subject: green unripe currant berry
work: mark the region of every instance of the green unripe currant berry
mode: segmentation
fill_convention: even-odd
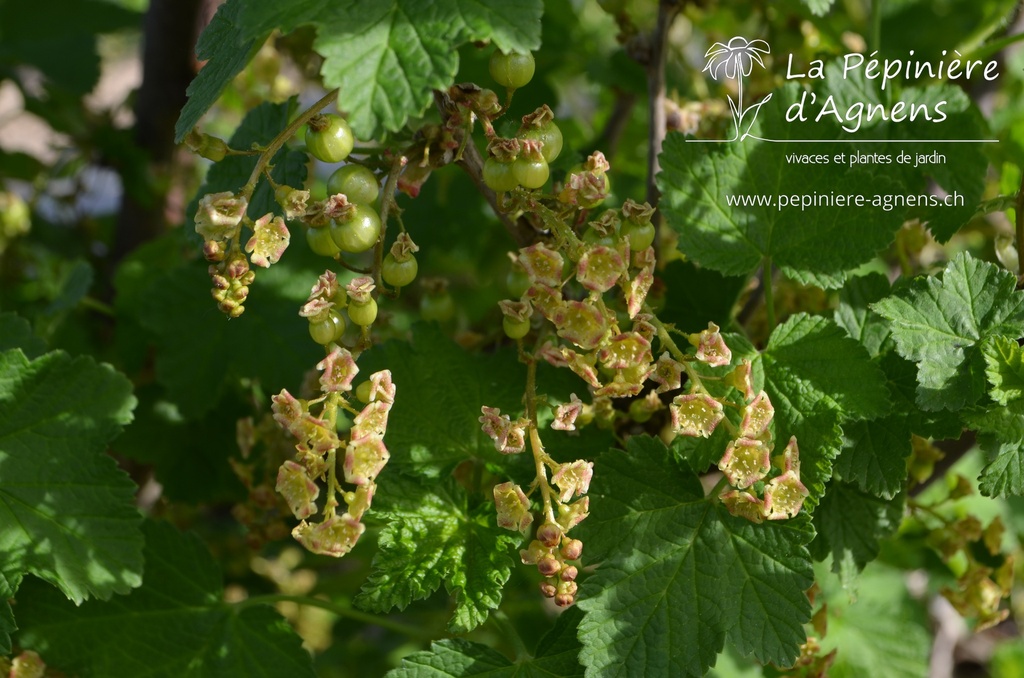
[[[516,178],[513,169],[515,162],[503,163],[492,157],[488,157],[485,161],[483,171],[483,179],[485,184],[494,191],[499,193],[511,191],[520,185]]]
[[[318,344],[325,345],[340,339],[344,333],[345,327],[345,322],[341,315],[331,308],[326,317],[320,320],[309,322],[309,332],[312,339]]]
[[[376,244],[381,232],[381,224],[377,212],[371,207],[364,205],[356,205],[355,209],[347,215],[345,219],[332,221],[330,227],[330,234],[341,251],[352,253],[357,253],[369,250]]]
[[[630,249],[634,252],[644,250],[653,244],[655,236],[655,227],[651,222],[639,223],[630,220],[626,220],[621,227],[621,233],[627,236],[630,245]]]
[[[398,262],[392,253],[388,253],[384,258],[382,265],[382,277],[385,283],[394,287],[405,287],[415,280],[418,270],[418,264],[415,258],[411,255],[404,261]]]
[[[541,157],[535,159],[531,159],[524,156],[521,156],[512,163],[514,176],[519,185],[529,189],[536,189],[542,187],[547,182],[549,175],[549,168],[547,162]]]
[[[370,380],[366,380],[358,385],[355,392],[356,397],[363,403],[369,403],[372,390],[372,383]]]
[[[351,152],[354,146],[354,136],[347,122],[341,117],[331,114],[314,115],[309,121],[305,137],[307,149],[314,157],[323,162],[335,163],[345,159]]]
[[[546,162],[550,163],[554,161],[559,155],[563,145],[563,136],[557,125],[553,122],[549,122],[538,128],[533,128],[522,134],[522,138],[538,140],[543,142],[541,152]]]
[[[635,400],[630,404],[629,411],[630,416],[636,423],[644,423],[650,420],[652,413],[650,409],[646,407],[643,400]]]
[[[530,324],[529,320],[517,321],[507,316],[503,318],[503,328],[507,336],[512,339],[520,339],[528,334],[530,330]]]
[[[522,54],[505,54],[496,49],[491,56],[489,64],[490,73],[495,82],[507,88],[515,89],[523,86],[530,82],[534,74],[535,68],[534,56],[530,53]]]
[[[431,321],[444,322],[450,319],[454,316],[455,309],[454,302],[449,292],[444,292],[440,294],[429,294],[422,297],[420,303],[420,310],[421,318],[426,321]]]
[[[325,226],[320,228],[308,228],[306,232],[306,240],[310,248],[314,253],[322,256],[333,257],[341,251],[331,236],[330,229]]]
[[[348,307],[348,314],[351,321],[355,324],[363,327],[371,325],[376,319],[378,311],[377,302],[371,298],[362,304],[351,302]]]
[[[515,298],[520,298],[529,288],[531,284],[528,276],[521,266],[513,266],[510,270],[506,277],[506,285],[511,296]]]
[[[379,192],[379,183],[372,171],[362,165],[354,164],[348,164],[335,171],[327,181],[327,187],[328,195],[344,194],[351,203],[370,205],[377,199]]]

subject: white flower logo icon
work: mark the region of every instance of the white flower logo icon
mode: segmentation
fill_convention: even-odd
[[[770,53],[770,46],[762,39],[749,40],[736,35],[726,43],[716,42],[708,49],[705,55],[707,61],[703,71],[708,72],[716,81],[723,72],[726,79],[737,80],[738,89],[737,102],[729,95],[729,101],[736,129],[736,135],[733,140],[740,140],[747,136],[761,106],[772,98],[770,93],[762,101],[743,109],[743,80],[751,74],[755,63],[762,68],[765,68],[761,55]],[[741,125],[749,113],[750,119],[741,136]]]

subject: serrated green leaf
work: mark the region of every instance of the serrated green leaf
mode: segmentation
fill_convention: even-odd
[[[105,598],[140,585],[142,568],[142,537],[138,529],[141,519],[134,501],[134,485],[103,450],[130,420],[135,401],[129,381],[110,367],[86,357],[73,358],[57,350],[30,362],[19,349],[0,353],[0,575],[16,584],[24,573],[31,573],[56,586],[76,604],[92,596]]]
[[[798,206],[779,209],[774,202],[778,195],[797,196],[834,193],[836,185],[844,186],[844,193],[871,196],[898,193],[898,185],[882,173],[853,168],[830,166],[825,171],[819,166],[786,162],[787,153],[833,155],[834,145],[807,143],[769,143],[750,138],[735,143],[688,143],[682,134],[670,134],[665,141],[657,183],[662,193],[661,207],[667,222],[679,235],[679,250],[699,264],[727,275],[750,274],[768,259],[790,276],[813,276],[818,283],[841,284],[843,278],[835,276],[870,260],[880,248],[887,246],[903,219],[901,209],[888,210],[868,203],[858,208],[821,206],[803,210]],[[805,126],[784,122],[786,108],[798,100],[800,89],[794,83],[775,91],[771,100],[762,106],[757,121],[759,136],[785,141],[806,135]],[[811,139],[830,139],[840,133],[825,123],[813,128]],[[749,196],[765,196],[771,204],[730,205],[730,201]]]
[[[673,261],[658,275],[667,288],[664,308],[659,313],[660,317],[685,332],[697,332],[706,329],[709,321],[724,327],[729,327],[733,308],[747,281],[742,277],[728,277],[712,270],[699,268],[690,262]]]
[[[238,16],[246,0],[229,0],[218,8],[216,13],[197,41],[196,54],[198,58],[207,62],[186,90],[188,99],[175,126],[175,143],[181,143],[185,136],[199,121],[203,115],[216,101],[225,87],[240,73],[263,45],[271,29],[252,35],[245,35],[238,24]]]
[[[492,440],[482,433],[479,421],[482,406],[496,407],[513,418],[523,411],[522,398],[527,370],[510,350],[477,356],[460,348],[432,323],[414,326],[412,342],[390,341],[364,354],[359,367],[368,374],[381,369],[390,369],[399,392],[392,411],[386,441],[393,455],[389,465],[433,477],[441,477],[462,460],[477,459],[504,465],[522,460],[497,453]]]
[[[760,661],[788,665],[794,661],[805,638],[802,624],[809,619],[810,605],[804,592],[813,580],[806,544],[814,536],[807,516],[759,525],[731,516],[720,504],[706,500],[698,476],[676,464],[662,442],[648,437],[632,437],[627,452],[612,450],[597,456],[591,489],[592,515],[578,527],[586,547],[584,562],[601,562],[599,569],[582,584],[578,606],[586,613],[580,625],[581,661],[593,675],[642,676],[703,676],[723,647],[726,637],[742,654],[752,654]]]
[[[866,276],[851,278],[844,286],[839,295],[839,303],[834,315],[835,322],[846,331],[849,336],[864,345],[870,356],[874,357],[879,354],[890,334],[889,325],[883,318],[869,308],[870,304],[880,300],[890,293],[890,285],[888,279],[880,273],[872,273]]]
[[[11,635],[17,628],[9,600],[14,596],[16,586],[12,583],[8,581],[4,574],[0,571],[0,656],[5,656],[10,654],[12,650]]]
[[[999,440],[991,436],[983,436],[980,442],[983,448],[987,450],[992,460],[983,468],[979,478],[979,490],[983,495],[992,497],[1009,496],[1024,496],[1024,449],[1019,438],[1011,442]]]
[[[245,37],[260,36],[279,26],[285,33],[303,24],[315,23],[318,33],[314,47],[324,58],[321,74],[327,87],[339,88],[338,109],[345,111],[357,137],[365,139],[378,138],[383,131],[397,131],[411,117],[420,115],[433,101],[432,90],[448,88],[454,81],[459,62],[457,48],[472,41],[491,41],[503,51],[529,52],[540,46],[542,0],[443,0],[427,3],[416,0],[389,0],[370,3],[350,0],[325,6],[318,0],[295,0],[287,3],[249,3],[241,16]]]
[[[810,507],[821,496],[832,471],[831,463],[841,449],[841,421],[846,420],[862,420],[880,416],[888,411],[890,402],[883,371],[870,360],[865,348],[850,337],[830,319],[799,314],[792,317],[773,331],[762,359],[765,373],[765,388],[775,408],[775,440],[782,445],[795,434],[800,449],[801,479],[810,491]]]
[[[914,280],[890,296],[874,304],[872,308],[890,321],[899,354],[919,364],[917,402],[925,410],[956,410],[976,402],[982,396],[985,380],[979,346],[984,338],[1001,335],[1017,338],[1024,332],[1024,293],[1015,290],[1016,278],[1012,274],[989,263],[977,260],[966,253],[962,253],[947,265],[940,279],[935,277]]]
[[[582,678],[584,673],[576,658],[580,648],[576,635],[576,627],[581,616],[578,609],[573,608],[560,615],[556,621],[554,628],[541,639],[532,657],[524,657],[512,662],[502,655],[486,646],[460,639],[450,639],[432,643],[429,651],[417,652],[404,658],[401,666],[389,672],[386,678],[472,678],[477,676],[491,678]]]
[[[45,657],[47,664],[68,672],[97,676],[146,676],[154,678],[219,678],[225,676],[278,677],[314,677],[309,655],[302,649],[300,639],[281,616],[268,605],[234,605],[224,602],[221,575],[207,548],[193,535],[182,535],[167,523],[148,522],[144,525],[146,570],[143,585],[131,594],[105,602],[90,602],[76,608],[43,587],[26,582],[18,596],[20,643]]]
[[[881,499],[861,491],[849,483],[833,480],[829,484],[825,494],[813,515],[813,523],[817,534],[809,549],[816,559],[824,560],[828,555],[832,555],[832,570],[839,574],[845,588],[850,588],[856,576],[866,565],[877,557],[880,549],[879,540],[895,532],[901,522],[903,511],[902,495],[895,501]]]
[[[448,626],[453,633],[466,633],[486,620],[491,610],[497,609],[501,599],[503,586],[509,577],[514,563],[508,552],[520,542],[519,535],[497,527],[493,504],[488,503],[472,510],[468,508],[466,492],[452,478],[426,486],[420,481],[394,475],[382,480],[382,488],[373,512],[389,524],[381,531],[378,543],[380,550],[373,560],[373,570],[356,601],[359,606],[379,613],[397,607],[403,610],[410,602],[428,597],[444,583],[447,590],[455,596],[455,613]]]
[[[33,359],[46,352],[46,343],[34,334],[28,321],[11,312],[0,313],[0,352],[16,349],[21,349],[28,359]]]
[[[848,481],[856,483],[859,488],[878,496],[890,499],[902,490],[907,474],[906,459],[911,451],[911,430],[906,414],[899,413],[869,421],[853,422],[843,425],[844,447],[835,463],[835,471]]]
[[[242,122],[229,141],[230,147],[238,149],[248,149],[254,144],[265,145],[288,125],[296,100],[291,98],[288,102],[277,104],[266,102],[248,111]],[[187,209],[186,218],[190,234],[194,233],[193,222],[199,200],[205,195],[224,191],[237,192],[246,184],[258,160],[257,156],[228,156],[210,168],[204,182]],[[273,157],[271,176],[277,184],[302,187],[306,181],[308,159],[305,153],[284,147]],[[283,211],[274,198],[274,191],[268,182],[261,179],[251,197],[247,211],[248,216],[255,220],[270,212],[282,216]],[[295,237],[303,233],[300,229],[293,229]],[[200,242],[197,234],[194,241]]]
[[[1024,398],[1024,349],[1014,340],[1007,337],[997,336],[989,339],[982,343],[982,352],[986,365],[986,376],[990,385],[989,394],[999,405],[1006,405],[1009,401]]]

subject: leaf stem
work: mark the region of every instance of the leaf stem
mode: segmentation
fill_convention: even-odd
[[[266,167],[280,149],[298,130],[302,126],[337,98],[338,90],[334,89],[319,100],[293,120],[283,131],[276,136],[261,154],[246,184],[240,192],[247,200],[251,198],[259,178]]]
[[[388,218],[393,207],[397,210],[395,199],[399,176],[401,173],[404,157],[401,153],[397,153],[390,167],[387,180],[382,193],[380,214],[381,232],[374,249],[374,256],[373,275],[375,284],[378,289],[383,289],[381,275]]]
[[[329,611],[340,616],[380,627],[415,639],[426,639],[432,637],[425,629],[393,621],[383,617],[358,610],[344,604],[307,596],[283,594],[267,594],[250,597],[233,605],[237,609],[243,609],[254,605],[271,604],[279,602],[290,602],[311,607],[315,607]]]
[[[872,51],[880,49],[881,35],[881,0],[872,0],[871,7],[871,25],[870,42]]]
[[[517,662],[528,659],[532,657],[521,636],[505,612],[499,609],[492,612],[490,616],[494,623],[502,634],[512,645],[516,652],[515,661]]]

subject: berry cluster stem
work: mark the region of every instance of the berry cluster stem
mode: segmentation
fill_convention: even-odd
[[[527,415],[530,421],[529,428],[529,437],[531,450],[534,460],[536,475],[536,481],[540,489],[544,514],[548,522],[555,523],[555,519],[551,495],[551,489],[548,483],[546,463],[549,458],[545,451],[539,435],[536,401],[536,360],[530,358],[527,362],[527,384],[526,397]]]
[[[395,194],[397,190],[398,181],[405,158],[401,154],[397,154],[389,170],[387,179],[384,186],[381,198],[379,215],[381,224],[381,232],[374,249],[374,257],[373,276],[376,287],[380,290],[384,289],[381,276],[386,238],[387,225],[392,207],[398,208],[395,202]]]
[[[240,192],[247,200],[251,199],[259,178],[270,162],[283,145],[305,124],[314,116],[337,99],[338,90],[334,89],[315,103],[308,109],[295,118],[282,132],[278,134],[262,152],[246,184]]]

